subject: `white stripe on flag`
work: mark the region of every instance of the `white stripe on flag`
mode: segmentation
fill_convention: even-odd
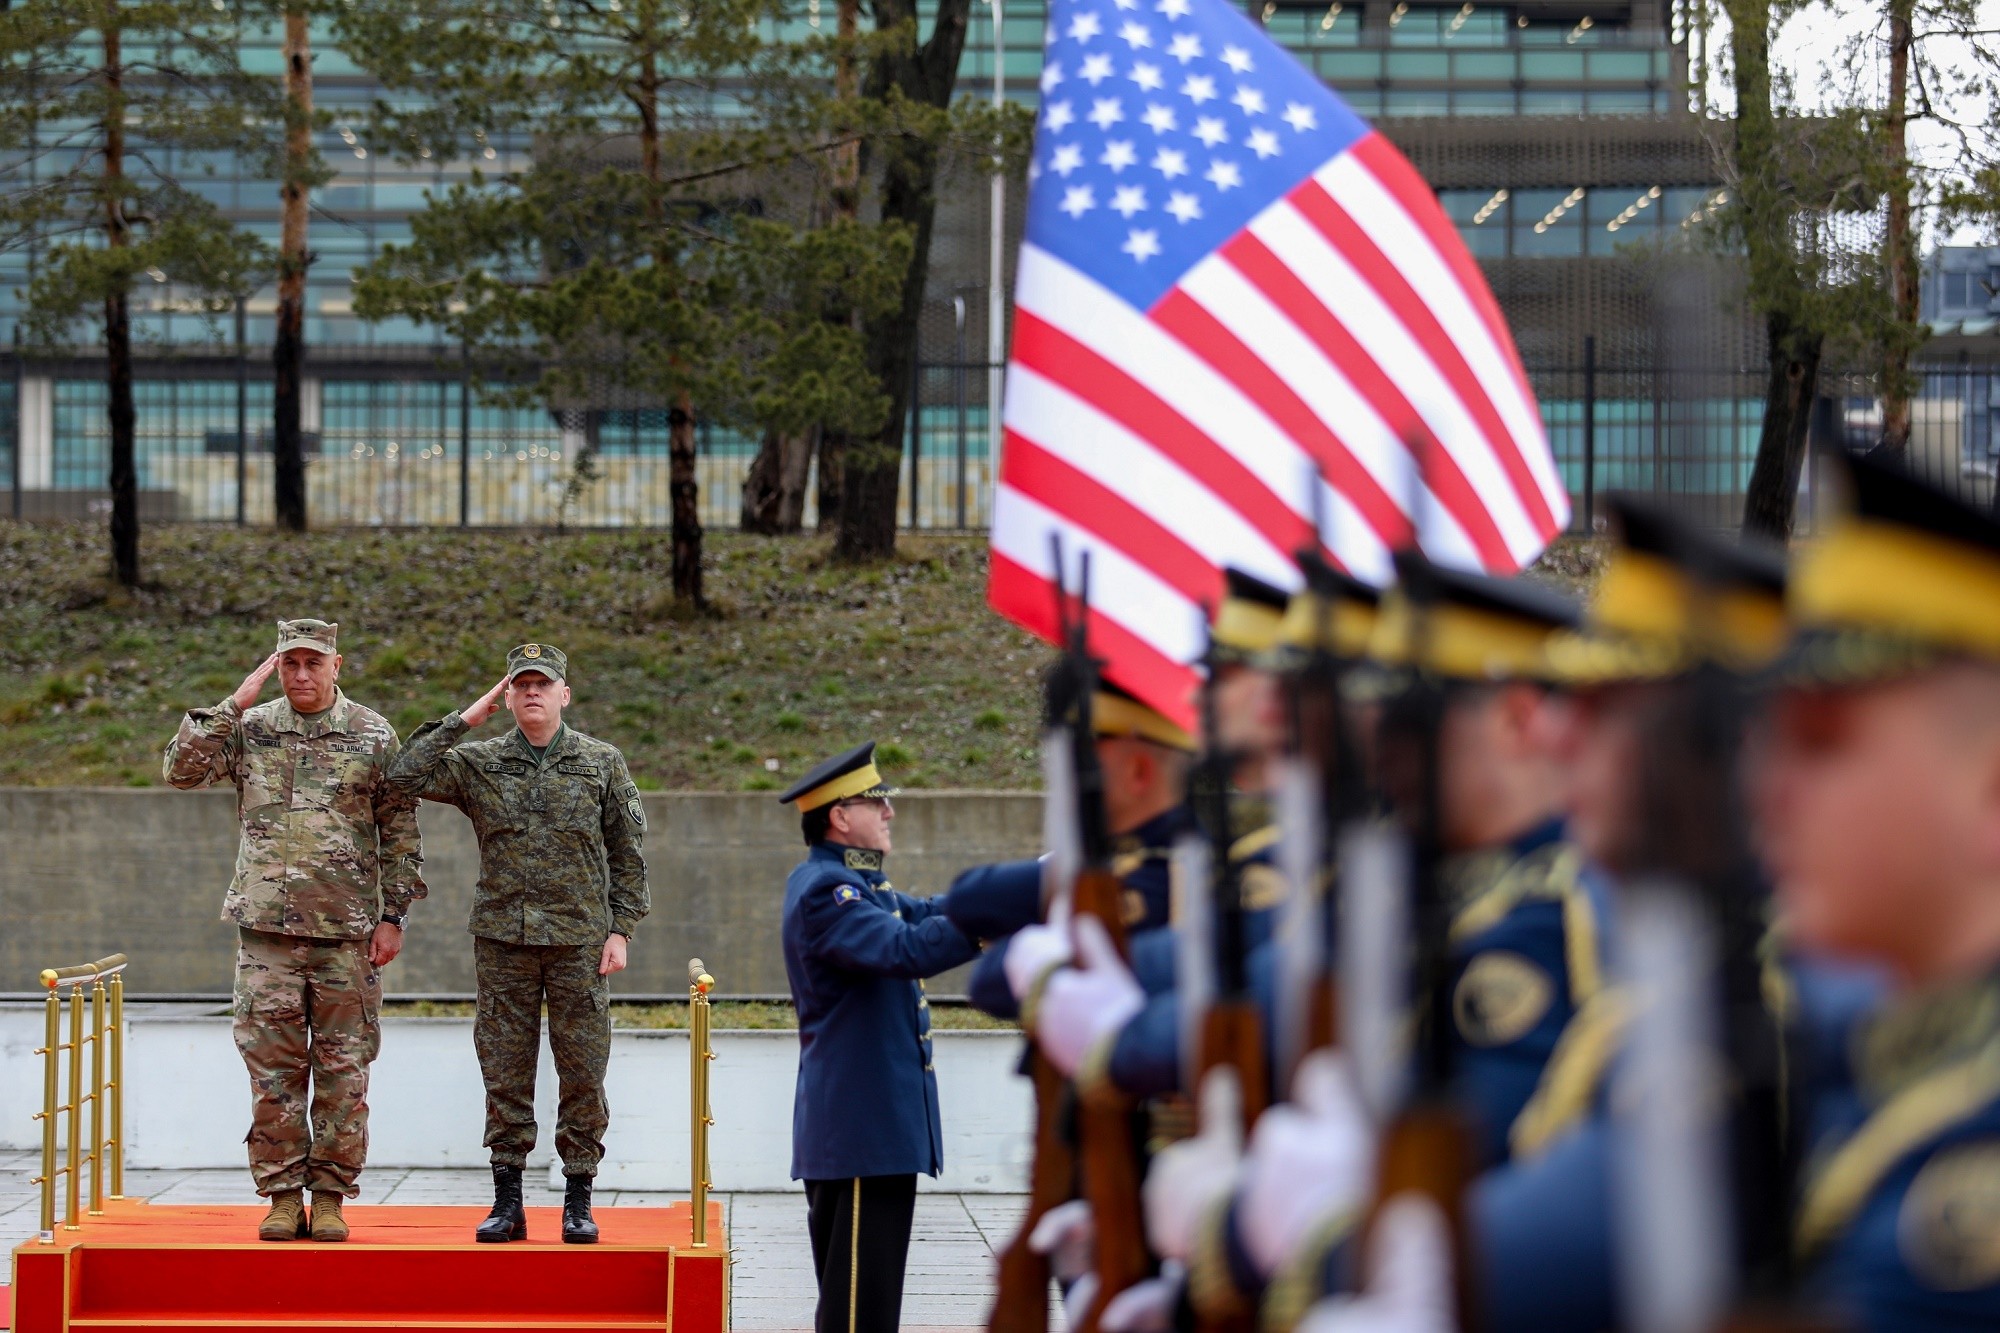
[[[1095,351],[1228,452],[1302,520],[1313,512],[1305,494],[1307,477],[1319,477],[1318,463],[1250,399],[1178,340],[1082,272],[1033,245],[1024,243],[1020,252],[1016,288],[1017,305]],[[1349,499],[1321,479],[1321,500],[1329,528],[1322,538],[1338,560],[1357,577],[1379,585],[1393,580],[1390,548]],[[1023,367],[1010,368],[1010,384]],[[1400,505],[1407,496],[1391,496]]]
[[[1089,403],[1024,366],[1015,366],[1004,408],[1006,427],[1128,500],[1218,567],[1233,566],[1283,587],[1294,587],[1302,580],[1296,564],[1235,510],[1161,452]]]
[[[1568,496],[1550,458],[1538,413],[1525,398],[1505,351],[1499,346],[1450,269],[1397,197],[1351,154],[1341,154],[1315,173],[1315,178],[1397,268],[1465,356],[1468,364],[1500,413],[1559,524],[1567,522]]]
[[[1369,355],[1422,418],[1481,499],[1518,565],[1532,562],[1546,544],[1488,438],[1463,401],[1395,311],[1316,228],[1288,202],[1282,200],[1252,222],[1250,228]],[[1502,447],[1516,448],[1512,439],[1505,439]]]
[[[1047,580],[1055,577],[1049,535],[1052,531],[1061,533],[1068,585],[1074,588],[1081,551],[1091,551],[1090,602],[1092,611],[1116,622],[1170,660],[1185,664],[1197,660],[1206,647],[1199,628],[1205,619],[1200,607],[1157,578],[1143,565],[1089,531],[1051,511],[1027,495],[1003,483],[996,486],[991,531],[992,549]]]
[[[1417,475],[1411,451],[1337,367],[1271,301],[1219,255],[1209,255],[1183,277],[1179,286],[1274,372],[1407,515],[1414,507],[1424,526],[1423,541],[1427,552],[1440,562],[1474,570],[1485,568],[1477,550],[1459,523]]]

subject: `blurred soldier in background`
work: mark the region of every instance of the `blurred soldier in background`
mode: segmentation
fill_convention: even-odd
[[[415,801],[387,781],[399,742],[387,720],[348,699],[339,687],[338,626],[318,619],[280,621],[276,649],[217,707],[190,710],[165,752],[164,778],[172,786],[189,790],[225,780],[237,788],[242,832],[236,872],[226,894],[222,917],[239,928],[234,1010],[235,1039],[252,1079],[254,1120],[246,1140],[256,1190],[272,1202],[258,1235],[268,1241],[347,1239],[340,1202],[355,1195],[366,1155],[368,1069],[379,1050],[380,970],[399,954],[409,907],[425,895]],[[275,671],[284,697],[258,706],[260,689]],[[303,1205],[304,1190],[313,1192],[309,1224]]]

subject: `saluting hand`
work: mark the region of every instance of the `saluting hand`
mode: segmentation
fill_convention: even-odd
[[[491,717],[498,708],[499,702],[507,687],[507,681],[504,677],[475,703],[461,711],[461,716],[468,727],[478,727]]]
[[[264,684],[276,669],[279,659],[275,651],[265,659],[241,683],[232,696],[239,708],[247,709],[255,705]]]

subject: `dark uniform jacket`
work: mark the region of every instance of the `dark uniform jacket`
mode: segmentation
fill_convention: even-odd
[[[1857,1027],[1852,1040],[1852,1094],[1840,1103],[1850,1116],[1816,1151],[1799,1218],[1801,1247],[1814,1261],[1812,1289],[1847,1326],[1867,1333],[2000,1328],[2000,972],[1895,1004]]]
[[[824,842],[815,846],[787,880],[782,928],[785,963],[799,1023],[800,1055],[794,1106],[792,1178],[815,1180],[938,1172],[942,1166],[942,1135],[927,1002],[920,981],[973,959],[978,946],[941,911],[939,900],[921,900],[895,892],[882,870],[882,854]]]
[[[1178,805],[1115,840],[1110,868],[1124,886],[1125,924],[1133,939],[1167,924],[1171,917],[1170,865],[1174,844],[1185,834],[1199,829],[1190,808]],[[1026,861],[968,871],[957,879],[947,897],[947,910],[960,922],[976,928],[1005,923],[1011,933],[1039,918],[1039,896],[1033,899],[1031,912],[1021,920],[1022,909],[1030,904],[1024,893]],[[984,953],[967,986],[972,1004],[997,1017],[1016,1020],[1020,1013],[1003,969],[1008,940],[1003,938]],[[991,929],[975,929],[977,936],[993,938]]]
[[[650,907],[642,845],[645,826],[643,807],[623,757],[615,747],[563,726],[538,760],[519,728],[495,738],[459,745],[468,730],[459,712],[420,727],[390,769],[391,784],[412,795],[456,806],[471,819],[480,849],[480,872],[468,929],[477,936],[514,944],[597,946],[613,931],[630,936]]]

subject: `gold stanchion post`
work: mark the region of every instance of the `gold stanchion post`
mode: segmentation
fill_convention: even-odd
[[[710,1110],[708,1065],[715,1058],[710,1046],[710,993],[715,983],[698,957],[689,962],[690,990],[690,1040],[692,1247],[703,1248],[707,1246],[706,1203],[709,1186],[708,1127],[714,1122]]]
[[[42,1157],[40,1174],[34,1179],[40,1188],[40,1209],[38,1239],[43,1243],[53,1243],[54,1234],[57,1140],[56,1119],[60,1108],[58,1104],[61,1011],[55,970],[46,970],[39,977],[48,992],[45,1009],[45,1045],[35,1052],[44,1056],[44,1089],[43,1110],[34,1117],[42,1122]]]
[[[66,1134],[67,1143],[66,1182],[65,1230],[77,1230],[80,1225],[81,1200],[80,1195],[82,1152],[82,1053],[84,1041],[83,1025],[84,1009],[82,992],[80,986],[72,985],[70,991],[70,1041],[63,1046],[69,1053],[69,1068]]]
[[[122,1001],[122,971],[114,972],[110,980],[110,1023],[111,1027],[110,1066],[110,1197],[122,1200],[122,1162],[125,1144],[124,1121],[124,1067]]]
[[[104,1147],[105,1143],[105,1044],[107,995],[103,977],[98,977],[92,982],[91,1005],[92,1028],[91,1045],[92,1091],[91,1096],[91,1202],[89,1211],[92,1216],[103,1215],[105,1199]]]

